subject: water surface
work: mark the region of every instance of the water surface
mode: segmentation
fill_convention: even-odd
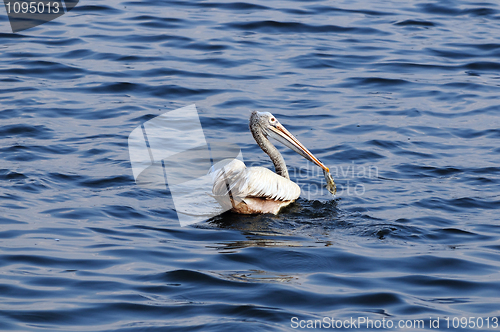
[[[307,319],[366,317],[375,320],[426,320],[424,329],[430,330],[429,317],[441,318],[440,330],[446,329],[444,317],[499,317],[500,277],[500,165],[500,59],[500,7],[494,2],[460,1],[221,1],[82,1],[70,13],[38,27],[12,35],[6,15],[0,15],[0,256],[0,330],[47,331],[290,331],[292,318]],[[302,197],[279,216],[242,216],[226,214],[187,228],[179,226],[169,190],[145,190],[135,185],[128,156],[127,137],[134,128],[160,114],[195,102],[208,141],[238,143],[248,164],[273,167],[248,132],[249,110],[270,111],[332,170],[340,193],[331,200],[319,170],[291,151],[281,147],[293,179],[301,185]]]

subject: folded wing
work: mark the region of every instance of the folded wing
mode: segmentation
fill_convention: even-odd
[[[249,197],[263,198],[280,201],[292,201],[297,199],[300,195],[300,187],[292,181],[280,176],[268,169],[263,167],[254,167],[248,168],[239,160],[235,159],[229,162],[225,160],[213,166],[210,173],[213,180],[213,194],[217,196],[229,195],[234,198],[243,199]]]

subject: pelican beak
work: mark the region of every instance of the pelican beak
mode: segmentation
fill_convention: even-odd
[[[270,126],[268,132],[269,136],[270,136],[278,141],[296,152],[308,160],[314,163],[325,171],[329,173],[329,169],[321,162],[301,143],[282,125],[278,123],[274,126]]]

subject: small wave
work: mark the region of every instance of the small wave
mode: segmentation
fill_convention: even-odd
[[[369,35],[385,35],[386,33],[376,29],[371,28],[349,27],[344,27],[333,25],[313,25],[297,22],[282,22],[270,20],[258,21],[243,23],[227,23],[218,29],[225,29],[229,28],[247,31],[257,31],[267,33],[343,33]]]

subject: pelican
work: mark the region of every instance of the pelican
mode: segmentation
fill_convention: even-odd
[[[300,155],[323,169],[330,192],[335,193],[330,189],[336,187],[327,167],[321,162],[302,144],[270,113],[253,111],[250,117],[249,128],[255,140],[260,147],[270,158],[274,165],[275,173],[265,167],[252,167],[248,168],[239,159],[224,160],[211,167],[211,174],[213,182],[213,195],[225,210],[230,210],[242,214],[257,214],[268,213],[277,214],[283,208],[295,201],[300,195],[300,187],[290,180],[289,174],[283,157],[275,146],[269,141],[268,137],[273,138],[296,152]]]

